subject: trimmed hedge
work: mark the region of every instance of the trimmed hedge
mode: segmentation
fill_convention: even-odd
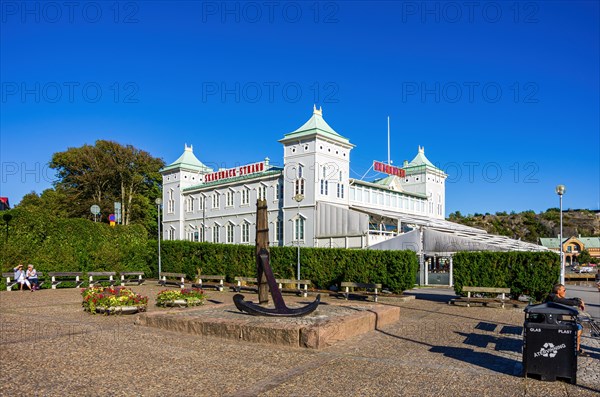
[[[150,274],[147,232],[143,226],[137,225],[112,227],[108,225],[78,218],[57,218],[45,212],[15,209],[9,212],[14,216],[9,225],[9,237],[6,243],[4,234],[0,246],[1,253],[0,262],[2,272],[10,272],[19,263],[33,263],[38,271],[46,272],[61,271],[143,271]]]
[[[454,288],[456,293],[461,295],[463,286],[510,288],[512,298],[516,299],[522,294],[527,295],[540,302],[551,290],[553,285],[558,281],[560,273],[560,260],[558,254],[551,252],[459,252],[453,256]]]
[[[413,287],[418,267],[417,255],[411,251],[384,251],[319,248],[300,248],[301,264],[301,277],[312,281],[316,287],[326,289],[332,285],[337,285],[342,281],[349,281],[369,283],[382,283],[385,288],[397,293]],[[236,276],[256,277],[255,246],[187,242],[189,241],[162,241],[161,246],[161,266],[163,271],[185,273],[189,279],[196,275],[196,269],[200,268],[203,274],[224,274],[229,282],[233,282]],[[271,259],[271,266],[276,277],[294,279],[296,275],[297,261],[297,247],[270,247]],[[157,263],[157,241],[149,241],[149,249],[154,250],[152,263]]]
[[[0,265],[3,272],[10,272],[19,263],[33,263],[37,270],[45,273],[55,271],[144,271],[147,277],[158,278],[157,240],[148,240],[146,229],[139,225],[119,226],[115,227],[78,218],[58,218],[45,211],[18,208],[10,211],[13,218],[9,225],[9,239],[0,238]],[[317,287],[325,289],[342,281],[380,283],[393,292],[399,292],[413,287],[418,265],[416,254],[410,251],[385,251],[318,248],[301,248],[301,275],[303,279],[310,279]],[[201,243],[185,241],[161,241],[161,264],[163,272],[184,272],[192,280],[198,267],[205,274],[225,274],[229,282],[233,282],[235,276],[256,277],[255,250],[254,245],[240,245]],[[296,278],[297,247],[271,247],[271,264],[276,277]]]

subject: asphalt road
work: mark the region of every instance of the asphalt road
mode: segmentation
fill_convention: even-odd
[[[586,286],[581,286],[566,284],[567,294],[566,292],[567,297],[578,297],[582,299],[585,303],[586,308],[586,312],[590,314],[596,321],[600,322],[600,293],[596,287]]]

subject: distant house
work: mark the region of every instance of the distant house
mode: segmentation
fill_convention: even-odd
[[[587,250],[593,258],[600,258],[600,237],[584,237],[580,236],[575,236],[564,238],[562,243],[566,266],[571,266],[574,262],[578,262],[576,258],[583,250]],[[540,244],[554,251],[559,252],[559,238],[540,238]]]
[[[0,197],[0,211],[11,209],[10,208],[8,197]]]

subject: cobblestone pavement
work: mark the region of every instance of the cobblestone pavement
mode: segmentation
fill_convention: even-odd
[[[93,316],[82,311],[79,291],[75,289],[0,292],[0,395],[66,396],[185,396],[195,394],[241,396],[316,396],[320,395],[393,396],[597,396],[600,391],[600,340],[584,337],[581,345],[592,355],[579,358],[577,386],[562,382],[544,382],[521,376],[521,356],[523,312],[517,309],[469,308],[448,305],[441,299],[427,299],[430,295],[417,293],[418,299],[396,304],[401,307],[400,321],[396,323],[321,350],[286,348],[207,338],[133,324],[135,316]],[[233,293],[210,291],[208,305],[230,304]],[[150,303],[162,288],[151,283],[132,289],[150,297]],[[149,311],[167,310],[149,305]]]

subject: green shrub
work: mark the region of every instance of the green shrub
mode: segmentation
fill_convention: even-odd
[[[58,218],[47,212],[37,209],[18,208],[11,211],[13,217],[9,226],[9,240],[0,239],[0,265],[3,272],[10,272],[17,263],[33,263],[37,270],[44,273],[60,271],[144,271],[147,278],[158,278],[158,241],[148,240],[146,228],[138,225],[112,227],[108,225],[78,218]],[[385,251],[318,248],[301,248],[301,277],[312,281],[316,287],[326,289],[343,281],[378,283],[394,292],[400,292],[413,287],[418,265],[416,254],[409,251]],[[228,282],[233,282],[236,276],[256,277],[255,247],[251,245],[218,244],[183,241],[161,241],[161,269],[166,272],[185,273],[189,279],[194,279],[199,268],[205,274],[224,274]],[[271,263],[274,274],[279,278],[296,278],[297,247],[270,247]]]
[[[553,285],[558,281],[560,272],[560,263],[559,256],[552,252],[459,252],[453,256],[453,267],[454,287],[456,294],[461,294],[463,286],[511,288],[511,296],[515,299],[522,294],[528,295],[537,301],[541,301],[551,290]]]
[[[316,287],[326,289],[343,281],[382,283],[385,287],[397,293],[413,287],[418,265],[417,255],[410,251],[384,251],[319,248],[300,248],[301,266],[301,278],[311,280]],[[162,241],[161,246],[161,267],[164,272],[184,272],[188,278],[193,279],[196,274],[196,269],[200,268],[203,274],[224,274],[228,282],[233,282],[236,276],[256,277],[255,246],[202,243],[184,241]],[[270,262],[274,275],[278,278],[295,278],[297,266],[297,247],[270,247]],[[149,241],[148,247],[157,252],[157,241]]]
[[[37,270],[46,273],[60,271],[143,271],[150,274],[147,234],[146,229],[139,225],[112,227],[108,225],[77,218],[57,218],[43,211],[17,208],[11,211],[13,218],[9,225],[9,239],[2,238],[0,244],[0,266],[3,272],[10,272],[17,263],[33,263]]]

